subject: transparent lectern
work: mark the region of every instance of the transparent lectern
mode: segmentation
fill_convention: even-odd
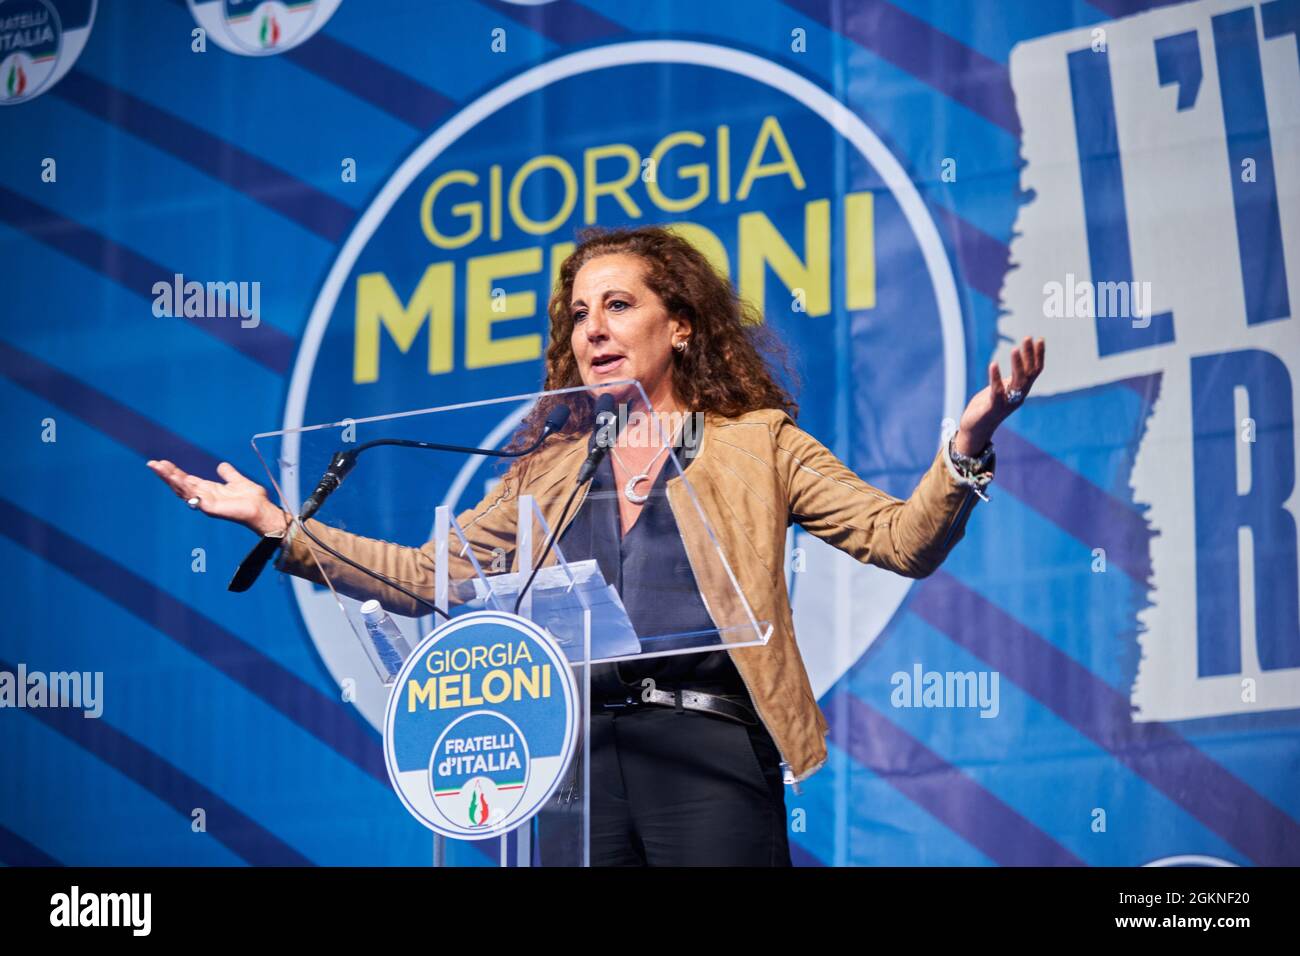
[[[485,830],[473,839],[453,840],[434,832],[433,865],[580,866],[589,862],[588,805],[590,683],[593,665],[764,644],[772,631],[768,622],[756,620],[713,533],[709,509],[687,479],[692,468],[673,450],[688,429],[702,429],[703,417],[645,416],[648,405],[639,383],[628,381],[604,386],[620,394],[621,441],[669,445],[659,478],[633,490],[667,499],[712,628],[679,630],[652,620],[634,627],[622,599],[641,583],[624,578],[620,594],[584,541],[563,536],[579,509],[622,496],[625,489],[575,481],[592,437],[593,396],[584,388],[535,393],[296,428],[254,436],[255,449],[285,510],[298,516],[328,468],[346,460],[345,477],[311,519],[294,521],[276,564],[288,573],[305,622],[333,678],[371,724],[382,731],[396,664],[444,621],[434,605],[451,619],[481,608],[518,614],[545,628],[561,649],[578,687],[578,744],[555,789],[533,818],[506,831]],[[517,460],[472,451],[526,448],[558,404],[572,411],[564,430],[518,462],[519,472],[505,498],[498,484]],[[357,564],[400,584],[400,591],[365,574]],[[707,455],[707,431],[688,447]]]

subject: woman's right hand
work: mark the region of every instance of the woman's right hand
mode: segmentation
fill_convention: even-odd
[[[292,520],[290,515],[270,501],[264,488],[245,477],[227,462],[221,462],[216,469],[222,481],[208,480],[189,474],[168,460],[149,460],[146,465],[156,474],[184,501],[198,497],[197,509],[206,514],[244,525],[260,535],[284,530]]]

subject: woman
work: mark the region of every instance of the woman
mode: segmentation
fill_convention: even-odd
[[[629,402],[629,388],[605,383],[639,380],[654,413],[701,413],[705,427],[673,436],[695,496],[685,503],[678,478],[664,472],[665,449],[652,428],[649,442],[622,434],[559,537],[567,559],[593,557],[620,592],[639,634],[728,627],[737,612],[707,566],[714,539],[755,618],[773,624],[768,643],[592,669],[591,853],[593,865],[790,865],[783,784],[806,778],[825,762],[827,724],[815,700],[794,636],[784,570],[786,530],[792,522],[861,560],[913,578],[930,574],[962,536],[973,505],[993,475],[992,435],[1022,401],[1043,368],[1045,343],[1027,338],[1013,352],[1009,384],[992,361],[987,385],[971,399],[956,429],[907,500],[896,499],[862,480],[792,420],[798,406],[778,383],[762,351],[775,343],[759,319],[693,245],[661,227],[586,231],[562,267],[551,303],[546,390],[586,385],[588,397],[608,391]],[[375,596],[393,610],[419,614],[420,607],[327,555],[316,555],[288,526],[292,517],[270,502],[263,488],[222,462],[219,482],[197,478],[162,460],[148,464],[177,494],[205,513],[244,524],[260,534],[285,536],[278,567],[320,582],[323,573],[341,591],[355,597]],[[587,452],[591,400],[579,404],[564,432],[515,464],[488,497],[457,518],[483,559],[512,546],[519,494],[550,502],[566,496]],[[432,593],[434,545],[410,548],[340,532],[312,520],[308,525],[324,543],[411,589]],[[539,434],[544,406],[524,422],[517,444]],[[704,513],[715,535],[705,542],[697,512]]]

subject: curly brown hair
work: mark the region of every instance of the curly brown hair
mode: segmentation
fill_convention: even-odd
[[[570,308],[574,279],[582,266],[598,256],[621,253],[637,256],[644,264],[643,282],[662,300],[668,312],[691,322],[690,348],[673,354],[672,381],[675,393],[689,412],[712,412],[729,417],[764,408],[781,408],[797,418],[798,406],[791,394],[778,382],[773,366],[777,364],[794,387],[797,383],[786,347],[764,322],[756,307],[740,297],[730,279],[720,274],[693,244],[663,226],[608,228],[592,226],[577,232],[578,245],[562,264],[549,305],[550,337],[546,355],[545,391],[582,386],[583,382],[570,342],[574,322]],[[588,433],[593,426],[593,400],[583,391],[561,397],[572,412],[562,434]],[[510,447],[525,448],[539,436],[546,417],[560,397],[544,398],[522,423]]]

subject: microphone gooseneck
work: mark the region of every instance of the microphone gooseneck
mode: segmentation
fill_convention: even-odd
[[[600,464],[616,441],[621,422],[617,414],[615,398],[605,393],[596,400],[593,433],[588,442],[588,456],[578,473],[575,485],[565,503],[555,526],[550,529],[545,546],[530,575],[518,594],[514,606],[514,613],[518,613],[524,598],[558,538],[574,500],[584,484],[592,478]]]
[[[366,442],[353,449],[336,452],[312,495],[307,499],[299,516],[300,520],[305,520],[315,514],[326,498],[341,485],[342,481],[353,468],[359,455],[363,452],[379,446],[393,446],[482,455],[505,458],[522,457],[536,450],[549,436],[563,428],[571,414],[569,406],[561,404],[555,406],[548,415],[538,439],[526,448],[514,451],[402,439],[382,438]]]
[[[621,422],[617,414],[615,398],[611,395],[605,393],[597,399],[594,417],[595,421],[593,433],[588,443],[589,451],[588,456],[578,473],[576,480],[577,484],[581,485],[591,478],[616,441]]]
[[[318,547],[359,571],[414,600],[446,618],[445,611],[377,572],[364,567],[321,542],[304,523],[312,517],[352,470],[361,451],[382,445],[389,445],[476,454],[506,458],[522,457],[537,449],[551,435],[563,429],[572,413],[567,405],[557,404],[548,414],[538,439],[527,448],[511,451],[398,439],[377,439],[351,449],[336,452],[313,492],[304,503],[297,521],[299,527]],[[229,591],[242,592],[250,588],[281,544],[281,538],[264,537],[243,560],[228,586]]]

